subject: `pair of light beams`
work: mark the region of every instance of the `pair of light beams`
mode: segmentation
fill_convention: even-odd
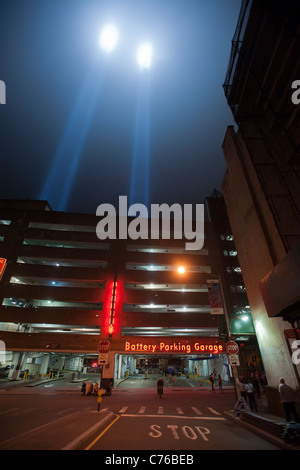
[[[119,41],[119,34],[117,28],[111,24],[107,24],[103,29],[100,34],[99,43],[101,48],[108,53],[112,52],[116,47]],[[152,66],[153,50],[152,45],[148,42],[143,42],[139,47],[137,51],[137,61],[139,65],[142,69],[148,69]]]
[[[86,140],[100,88],[101,76],[98,67],[94,67],[90,72],[81,90],[78,95],[62,139],[55,155],[42,189],[39,195],[39,199],[53,201],[55,210],[66,211],[73,187],[75,177],[80,163],[80,159]],[[130,195],[130,199],[134,201],[137,192],[142,194],[143,201],[147,206],[149,194],[148,170],[149,162],[149,95],[148,84],[145,89],[139,90],[134,138],[133,161]],[[113,24],[108,24],[102,30],[99,37],[99,46],[107,53],[113,52],[119,41],[119,34],[117,29]],[[150,43],[146,42],[140,45],[137,52],[137,61],[141,69],[146,71],[152,67],[153,50]],[[138,182],[143,189],[137,188]],[[138,168],[138,159],[142,168]]]

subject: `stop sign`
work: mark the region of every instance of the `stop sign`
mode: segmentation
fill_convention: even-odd
[[[237,343],[233,341],[230,341],[226,343],[226,350],[227,354],[231,354],[233,355],[238,354],[239,350],[238,344]]]
[[[101,353],[108,353],[110,349],[110,342],[106,340],[103,340],[99,342],[98,348],[98,352]]]

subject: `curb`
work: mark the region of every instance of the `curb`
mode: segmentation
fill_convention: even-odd
[[[237,424],[249,430],[275,445],[285,450],[297,450],[296,448],[286,443],[282,440],[262,430],[255,427],[248,423],[242,421],[237,417],[235,417],[232,413],[223,411],[225,412],[222,413],[228,418]]]
[[[93,426],[89,429],[70,442],[70,443],[63,447],[61,450],[80,450],[91,438],[94,434],[98,431],[114,416],[113,412],[108,412],[108,414]]]

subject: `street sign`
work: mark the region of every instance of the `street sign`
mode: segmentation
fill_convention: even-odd
[[[101,342],[100,340],[98,347],[98,351],[100,354],[103,353],[108,353],[110,349],[110,342],[107,340],[102,340]]]
[[[229,357],[229,361],[230,365],[234,366],[238,366],[240,365],[239,356],[237,354],[233,355],[235,354],[230,354]]]
[[[98,365],[103,364],[107,364],[108,360],[108,354],[104,354],[102,353],[98,355]]]
[[[238,354],[239,350],[239,347],[237,343],[233,341],[230,341],[226,343],[226,350],[227,354],[231,355],[231,354],[235,355]]]

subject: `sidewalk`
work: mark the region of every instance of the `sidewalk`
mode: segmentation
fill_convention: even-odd
[[[285,419],[279,416],[264,411],[262,400],[257,400],[258,404],[258,412],[251,411],[247,406],[247,410],[234,410],[234,409],[224,413],[225,416],[241,426],[246,428],[283,449],[288,450],[300,450],[300,439],[291,440],[290,442],[284,440],[282,437],[286,427]]]

